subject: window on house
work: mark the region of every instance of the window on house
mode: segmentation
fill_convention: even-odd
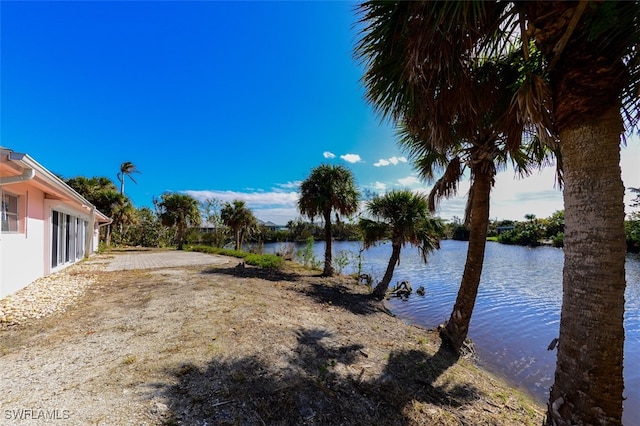
[[[1,230],[4,232],[18,232],[18,197],[7,193],[3,193],[2,196],[0,217],[1,219]]]

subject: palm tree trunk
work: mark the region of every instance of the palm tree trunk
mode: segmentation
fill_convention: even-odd
[[[105,244],[108,248],[110,246],[111,240],[111,224],[110,224],[106,227],[105,238]]]
[[[332,239],[331,216],[331,211],[324,213],[325,227],[325,259],[323,275],[329,277],[334,275],[334,272],[332,262]]]
[[[177,250],[183,250],[183,245],[184,231],[183,226],[180,222],[177,226],[177,240],[178,238],[177,246]]]
[[[237,245],[236,250],[241,250],[244,238],[244,228],[240,228],[238,232],[238,234]]]
[[[622,126],[619,106],[615,106],[598,118],[582,121],[560,131],[561,149],[564,165],[565,237],[564,242],[563,297],[555,381],[550,394],[546,425],[587,424],[621,425],[623,405],[623,363],[624,329],[623,324],[625,281],[624,187],[620,177],[620,137]]]
[[[443,337],[448,340],[454,350],[459,353],[467,336],[479,286],[483,265],[489,216],[490,196],[492,181],[492,173],[481,169],[482,165],[472,166],[478,170],[472,170],[474,178],[471,191],[472,197],[470,211],[471,216],[470,225],[470,232],[466,262],[460,286],[455,304],[449,320],[442,331]]]
[[[401,249],[401,244],[392,244],[392,252],[391,257],[384,276],[382,280],[375,288],[373,294],[374,297],[380,300],[384,299],[394,272],[395,267],[400,257]]]

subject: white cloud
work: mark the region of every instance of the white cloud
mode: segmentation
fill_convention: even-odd
[[[373,186],[375,190],[380,191],[384,191],[387,189],[387,185],[384,183],[378,181],[377,180]]]
[[[396,165],[400,162],[405,163],[407,162],[407,159],[404,157],[398,157],[394,156],[388,159],[391,164]]]
[[[357,154],[344,154],[346,155],[341,155],[340,158],[347,162],[351,163],[355,163],[360,162],[362,161],[360,156]]]
[[[211,198],[219,200],[223,202],[231,202],[234,200],[246,201],[248,208],[275,207],[273,206],[288,207],[296,207],[299,196],[298,192],[276,190],[267,192],[261,190],[257,190],[250,192],[207,190],[186,190],[182,192],[191,196],[200,202]]]
[[[378,162],[374,163],[375,168],[376,167],[382,167],[387,166],[391,164],[395,166],[399,164],[400,163],[406,163],[407,159],[404,157],[399,157],[393,156],[387,159],[380,159]]]
[[[300,214],[295,206],[288,208],[265,208],[253,209],[254,215],[259,219],[265,222],[270,221],[278,225],[285,226],[290,221],[300,217]]]
[[[278,184],[276,188],[267,191],[260,189],[248,189],[244,191],[216,190],[186,190],[181,192],[189,195],[199,201],[203,201],[207,199],[216,199],[222,202],[231,202],[235,200],[240,200],[246,202],[248,208],[251,209],[255,216],[262,221],[270,221],[279,225],[286,225],[289,221],[300,217],[298,206],[299,193],[297,192],[300,182],[294,181],[282,184]],[[289,189],[297,189],[294,191]]]
[[[324,152],[323,153],[323,157],[327,159],[330,159],[335,158],[335,154],[331,152],[327,151],[326,151]]]
[[[420,180],[415,176],[409,176],[405,178],[398,179],[398,182],[402,185],[407,187],[413,185],[419,184]]]
[[[291,181],[293,182],[289,182],[282,184],[278,184],[276,185],[280,188],[287,189],[291,189],[295,190],[299,189],[300,185],[301,185],[302,181]]]
[[[503,171],[497,174],[495,185],[491,193],[491,218],[523,220],[525,214],[534,214],[540,218],[549,217],[554,211],[563,209],[563,201],[562,192],[554,188],[555,176],[555,167],[548,167],[539,172],[535,170],[531,176],[521,179],[515,178],[512,170]]]

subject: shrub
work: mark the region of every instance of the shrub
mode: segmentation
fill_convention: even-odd
[[[564,234],[565,233],[561,232],[552,237],[551,239],[552,241],[552,245],[555,247],[563,247],[564,245]]]
[[[274,254],[257,254],[249,253],[244,251],[220,248],[201,245],[187,247],[186,250],[212,254],[216,254],[239,258],[244,259],[247,264],[267,269],[280,269],[284,264],[284,259]]]
[[[452,232],[451,239],[461,241],[469,241],[470,231],[468,228],[461,224],[460,225],[456,225],[452,230]]]
[[[245,261],[247,264],[267,269],[281,269],[284,263],[284,259],[274,254],[249,254],[245,257]]]
[[[282,245],[281,245],[276,254],[286,260],[292,260],[294,259],[295,249],[295,245],[292,243],[287,243]]]
[[[628,221],[625,221],[625,230],[627,246],[627,251],[632,252],[640,252],[640,220],[632,220]]]
[[[352,254],[349,250],[340,250],[333,259],[333,265],[338,274],[342,274],[345,267],[349,265]]]
[[[506,244],[516,244],[518,240],[517,237],[517,233],[512,230],[504,232],[503,232],[497,236],[497,240],[499,243]]]
[[[297,257],[302,259],[303,265],[310,268],[315,269],[319,269],[321,265],[321,262],[316,260],[316,258],[313,252],[314,242],[314,237],[309,237],[306,241],[304,248],[300,249],[297,254]]]

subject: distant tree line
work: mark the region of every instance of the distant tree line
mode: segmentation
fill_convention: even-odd
[[[564,247],[564,210],[560,210],[545,218],[538,218],[532,214],[525,215],[524,221],[508,220],[493,220],[489,221],[487,236],[490,239],[504,244],[519,245],[534,247],[542,245],[550,245],[554,247]],[[640,211],[635,211],[630,214],[625,222],[625,238],[628,252],[640,253]],[[464,241],[468,240],[470,230],[455,216],[453,220],[445,225],[445,234],[447,238]],[[640,207],[640,203],[636,200],[630,207]]]

